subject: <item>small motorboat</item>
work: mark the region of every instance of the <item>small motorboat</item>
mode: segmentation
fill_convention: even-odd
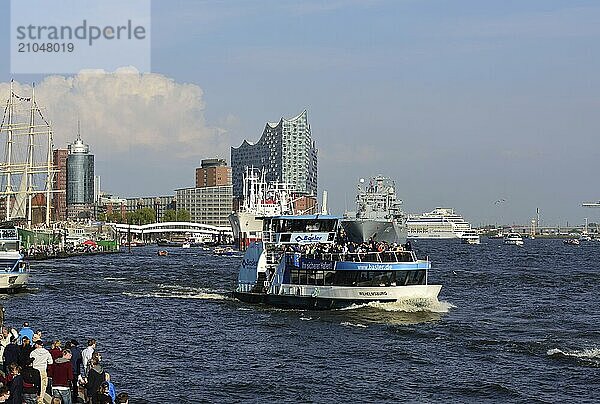
[[[157,256],[167,256],[168,254],[169,253],[165,250],[159,250],[157,254],[159,255]]]
[[[574,239],[574,238],[572,239],[567,239],[563,240],[563,243],[566,245],[580,245],[580,241],[578,239]]]

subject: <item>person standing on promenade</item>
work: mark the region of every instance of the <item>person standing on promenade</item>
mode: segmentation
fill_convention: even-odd
[[[10,343],[6,347],[3,352],[3,370],[5,374],[8,374],[8,365],[12,363],[19,363],[20,349],[16,343],[18,339],[11,335],[10,339]]]
[[[36,342],[35,349],[31,352],[30,357],[34,359],[33,366],[36,369],[40,372],[42,393],[38,401],[39,404],[43,404],[43,400],[48,384],[48,378],[47,371],[48,365],[52,365],[53,361],[52,357],[48,351],[43,346],[43,342],[39,340]]]
[[[22,372],[23,384],[23,402],[27,404],[36,404],[42,394],[41,387],[41,383],[40,372],[32,366],[34,360],[30,358],[28,364],[24,367]]]
[[[115,404],[129,404],[129,400],[128,393],[124,392],[118,394],[116,400],[115,399]]]
[[[42,340],[42,331],[38,329],[39,330],[36,330],[31,339],[32,346],[33,345],[35,345],[35,342],[39,340]]]
[[[61,357],[56,359],[54,364],[49,369],[49,375],[52,379],[52,393],[53,397],[60,397],[63,404],[72,404],[72,397],[71,388],[73,381],[73,371],[71,363],[72,352],[68,349],[64,349],[62,353]]]
[[[31,353],[34,349],[34,347],[30,344],[30,340],[27,336],[23,336],[22,339],[22,343],[19,347],[19,357],[18,364],[23,368],[27,363]]]
[[[6,403],[11,404],[23,404],[23,379],[20,373],[22,368],[16,363],[9,364],[9,371],[12,378],[8,385],[10,392],[10,396]]]
[[[10,392],[8,388],[7,387],[4,387],[0,388],[0,403],[6,403],[10,396]]]
[[[116,400],[116,392],[114,384],[111,382],[111,378],[109,373],[107,371],[105,374],[106,382],[108,386],[108,394],[111,398],[114,403]]]
[[[88,341],[88,345],[82,352],[82,362],[84,374],[87,376],[88,372],[89,363],[96,348],[96,340],[94,339],[89,339]]]
[[[3,359],[4,355],[4,351],[10,342],[10,337],[8,328],[3,326],[1,330],[0,341],[0,364],[3,369],[4,367],[4,363]]]
[[[72,399],[73,402],[77,402],[78,396],[78,384],[79,376],[81,372],[82,360],[81,350],[78,346],[78,342],[74,339],[73,339],[66,344],[71,351],[71,361],[73,376]]]
[[[58,358],[62,357],[62,347],[61,349],[62,344],[60,340],[54,340],[52,344],[52,346],[49,352],[54,360],[58,359]]]
[[[94,352],[90,361],[90,367],[88,371],[87,382],[86,387],[88,396],[91,400],[92,404],[97,404],[99,396],[99,389],[102,384],[106,378],[104,370],[100,363],[102,358],[99,352]]]
[[[23,338],[26,337],[31,341],[33,338],[33,330],[29,327],[29,323],[24,321],[23,326],[19,332],[20,343],[21,342],[22,343]]]

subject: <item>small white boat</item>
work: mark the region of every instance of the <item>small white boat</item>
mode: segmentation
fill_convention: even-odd
[[[0,229],[0,292],[9,293],[13,293],[25,288],[29,277],[29,263],[24,260],[24,256],[20,252],[20,242],[16,228],[7,228],[5,229]]]
[[[461,237],[461,240],[463,244],[467,244],[476,245],[480,244],[480,237],[478,233],[474,230],[468,230],[463,233]]]
[[[191,246],[192,245],[188,242],[185,242],[182,244],[182,248],[190,248]]]
[[[563,240],[563,244],[568,245],[580,245],[580,243],[579,239],[574,239],[574,238],[572,239],[567,239]]]
[[[507,245],[512,245],[523,246],[524,242],[523,243],[523,239],[520,234],[516,233],[510,233],[505,236],[504,240],[504,244]]]

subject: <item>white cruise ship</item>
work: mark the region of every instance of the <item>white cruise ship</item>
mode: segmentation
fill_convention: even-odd
[[[433,211],[416,215],[409,215],[407,222],[408,238],[417,239],[444,239],[463,238],[464,233],[471,230],[471,225],[461,216],[455,213],[452,208],[436,207]]]

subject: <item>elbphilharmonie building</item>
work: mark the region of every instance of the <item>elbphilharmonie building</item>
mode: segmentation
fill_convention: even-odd
[[[255,143],[244,140],[240,147],[231,147],[231,156],[233,191],[234,197],[241,197],[243,193],[243,177],[246,167],[253,167],[266,170],[266,181],[286,182],[293,185],[296,193],[300,195],[317,195],[317,150],[311,136],[311,129],[308,122],[307,111],[305,110],[291,119],[281,118],[279,122],[273,123],[268,122],[259,141]]]

